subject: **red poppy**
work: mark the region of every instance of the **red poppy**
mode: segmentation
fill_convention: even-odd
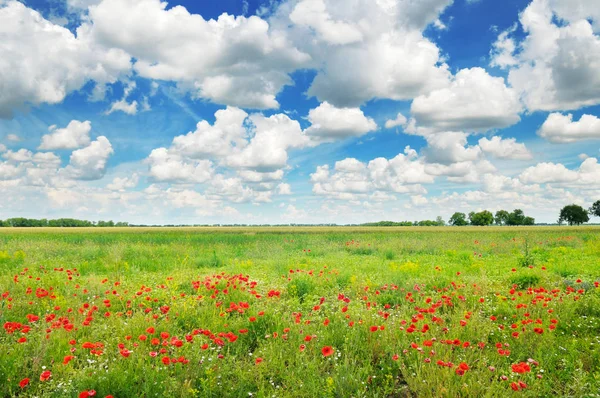
[[[40,376],[40,381],[44,381],[48,380],[51,376],[51,372],[47,370],[45,371],[43,371]]]
[[[21,380],[19,384],[20,388],[24,388],[29,384],[30,380],[29,378],[25,378]]]
[[[330,346],[324,346],[322,349],[322,355],[326,357],[332,355],[334,353],[334,349]]]
[[[263,358],[259,358],[261,357],[257,358],[256,357],[255,363],[256,365],[260,364],[263,360]]]
[[[299,348],[300,352],[303,352],[306,348],[307,347],[303,344],[301,344]]]

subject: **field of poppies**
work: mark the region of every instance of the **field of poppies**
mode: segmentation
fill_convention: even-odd
[[[353,397],[600,397],[600,228],[445,228],[149,229],[4,229],[0,230],[0,388],[1,397]]]

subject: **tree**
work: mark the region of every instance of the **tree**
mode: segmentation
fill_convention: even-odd
[[[473,212],[469,214],[469,218],[472,225],[480,226],[484,226],[491,225],[494,221],[494,217],[492,213],[486,210],[483,211],[478,213],[473,213]]]
[[[523,225],[529,226],[534,225],[535,225],[535,219],[531,217],[524,217],[523,221]]]
[[[467,218],[465,214],[460,212],[455,212],[451,217],[449,220],[449,224],[453,226],[464,226],[468,225],[468,223]]]
[[[572,204],[564,207],[561,209],[559,217],[559,224],[565,221],[570,225],[579,225],[589,221],[588,211],[582,207],[576,204]]]
[[[524,212],[520,209],[516,209],[511,213],[510,213],[507,220],[506,225],[516,226],[519,225],[523,225],[525,217]]]
[[[598,217],[600,217],[600,200],[598,200],[590,207],[589,212],[592,215]]]
[[[504,210],[500,210],[496,212],[495,217],[495,223],[498,225],[506,225],[508,221],[510,213],[508,211]]]
[[[438,226],[445,226],[446,224],[445,222],[441,216],[437,216],[436,218],[436,222]]]

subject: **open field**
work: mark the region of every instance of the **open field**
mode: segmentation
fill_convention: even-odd
[[[26,229],[0,228],[0,392],[0,396],[76,396],[94,389],[96,396],[199,397],[246,396],[275,397],[460,397],[551,396],[600,397],[600,227],[439,228],[282,228],[152,228]]]

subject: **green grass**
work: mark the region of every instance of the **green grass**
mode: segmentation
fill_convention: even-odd
[[[600,290],[594,283],[600,280],[600,228],[407,228],[177,228],[45,229],[0,229],[0,321],[0,392],[0,396],[77,397],[83,390],[97,390],[97,396],[194,397],[397,397],[600,396]],[[531,360],[530,373],[513,373],[512,365]],[[81,346],[84,342],[102,343],[101,355]],[[510,386],[520,380],[528,386],[515,393]],[[455,373],[461,362],[470,367],[462,376]],[[333,347],[332,356],[322,356],[322,347]],[[51,370],[51,378],[40,382],[42,371]],[[18,386],[23,378],[31,379],[25,389]],[[182,360],[165,365],[163,357]],[[27,314],[37,315],[40,320],[28,322]],[[75,356],[68,364],[62,364],[66,355]],[[500,355],[496,344],[510,354]],[[126,357],[119,352],[124,349],[132,352]],[[19,324],[30,328],[25,334]],[[154,335],[145,330],[154,326]]]

